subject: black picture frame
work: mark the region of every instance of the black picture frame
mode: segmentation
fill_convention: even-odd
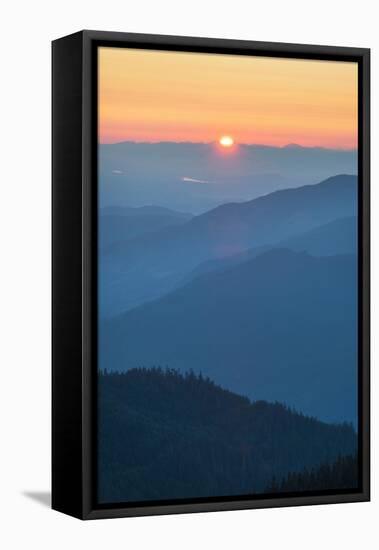
[[[52,287],[52,508],[81,519],[88,519],[290,506],[366,501],[370,498],[370,215],[370,50],[360,48],[257,42],[247,41],[93,31],[85,30],[52,42],[52,78],[53,114],[52,133],[53,183],[52,208],[53,214]],[[359,133],[358,161],[359,193],[359,386],[359,458],[361,482],[358,490],[293,495],[197,499],[192,501],[147,503],[136,505],[96,505],[96,429],[97,273],[97,48],[101,45],[134,48],[247,55],[259,55],[289,58],[353,61],[358,63],[359,87]]]

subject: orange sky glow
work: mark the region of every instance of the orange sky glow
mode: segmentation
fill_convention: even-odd
[[[281,146],[292,143],[308,146],[318,146],[347,149],[357,148],[358,122],[358,68],[356,63],[344,62],[288,59],[142,50],[101,47],[99,53],[99,141],[103,144],[130,140],[151,142],[170,141],[215,142],[225,135],[231,136],[235,143],[262,144]]]

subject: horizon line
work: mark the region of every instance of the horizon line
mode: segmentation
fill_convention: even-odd
[[[253,142],[249,143],[243,142],[236,142],[235,140],[234,145],[244,147],[261,147],[279,149],[318,149],[331,150],[345,152],[357,152],[359,147],[343,147],[319,145],[305,145],[290,142],[283,145],[276,145],[264,143],[259,143]],[[194,145],[218,145],[218,140],[208,141],[174,140],[155,140],[151,141],[141,140],[125,139],[125,140],[106,142],[98,141],[98,145],[103,145],[108,146],[126,144],[124,143],[137,144],[145,144],[149,145],[160,144],[173,144],[177,145],[181,144]]]

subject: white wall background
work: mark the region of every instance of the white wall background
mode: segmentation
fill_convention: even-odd
[[[378,548],[378,439],[376,433],[379,403],[375,371],[378,348],[373,340],[373,502],[368,503],[296,508],[113,520],[84,523],[52,511],[39,500],[46,501],[50,482],[50,97],[50,40],[83,28],[92,29],[200,36],[368,47],[372,48],[373,148],[372,194],[373,198],[373,337],[379,325],[377,235],[379,214],[377,177],[378,124],[375,99],[378,93],[378,35],[375,4],[372,0],[321,0],[310,2],[299,0],[274,1],[214,0],[150,0],[132,2],[111,0],[15,1],[2,4],[0,111],[1,162],[0,167],[0,277],[1,345],[0,408],[0,544],[4,549],[45,548],[65,549],[70,548],[191,549],[244,547],[312,550],[322,548]]]

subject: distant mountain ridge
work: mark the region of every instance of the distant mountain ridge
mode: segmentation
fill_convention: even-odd
[[[189,274],[183,282],[187,282],[204,273],[221,270],[225,270],[254,258],[263,253],[273,248],[287,248],[293,251],[304,251],[316,256],[322,256],[342,254],[357,254],[357,219],[354,215],[350,217],[341,218],[284,240],[272,245],[265,245],[247,250],[241,253],[218,260],[209,260],[201,264],[193,271]]]
[[[154,299],[173,290],[194,270],[203,262],[234,256],[253,248],[271,246],[331,222],[339,218],[354,217],[357,213],[357,176],[338,175],[318,184],[278,191],[244,203],[228,203],[173,227],[164,227],[160,230],[139,236],[126,242],[114,243],[109,248],[101,263],[100,299],[101,309],[105,316],[111,316]]]
[[[113,144],[104,144],[99,146],[99,181],[100,203],[104,206],[115,204],[119,205],[140,206],[147,204],[157,204],[180,211],[189,210],[197,215],[226,202],[246,201],[275,190],[316,183],[325,179],[332,174],[357,174],[357,151],[338,150],[315,147],[277,147],[265,145],[237,145],[232,154],[223,154],[216,143],[175,143],[171,142],[149,143],[124,142]],[[207,182],[200,186],[196,181]]]
[[[101,367],[123,371],[140,365],[151,366],[157,363],[184,371],[191,369],[202,372],[220,384],[238,393],[245,392],[252,398],[286,403],[306,413],[327,421],[356,420],[357,269],[355,255],[322,257],[318,258],[284,249],[273,249],[231,269],[204,274],[178,289],[155,301],[143,305],[101,324],[99,358]]]

